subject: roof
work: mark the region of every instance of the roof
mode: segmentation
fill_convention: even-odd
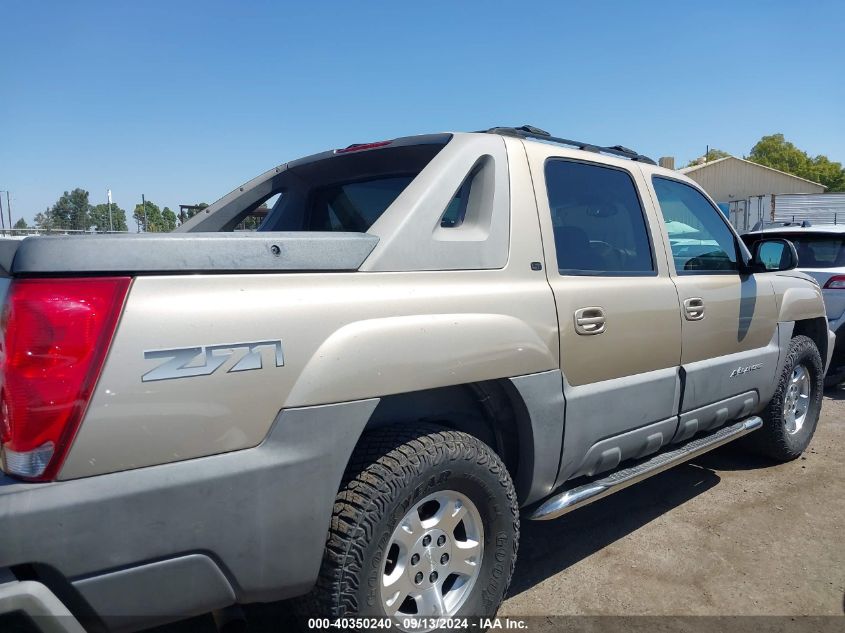
[[[824,225],[819,224],[804,227],[800,226],[766,226],[762,229],[748,231],[748,233],[836,233],[845,233],[845,225]]]
[[[744,159],[733,156],[729,156],[678,170],[681,173],[686,174],[707,168],[724,161],[733,160],[739,161],[760,169],[768,170],[782,175],[827,189],[827,187],[821,183],[797,176],[793,174]]]

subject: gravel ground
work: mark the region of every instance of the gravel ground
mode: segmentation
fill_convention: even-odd
[[[523,522],[519,559],[509,595],[500,613],[509,616],[573,614],[609,615],[842,615],[845,592],[845,390],[826,393],[819,426],[807,452],[798,461],[777,465],[750,458],[731,444],[551,522]]]
[[[562,616],[842,616],[845,608],[845,389],[826,393],[820,423],[809,449],[801,459],[779,466],[751,457],[730,444],[552,522],[523,522],[519,557],[511,589],[499,615],[505,617]],[[681,630],[784,631],[781,620],[753,618],[735,619],[600,618],[557,619],[531,618],[529,630],[651,631]],[[286,603],[249,606],[250,633],[268,633],[296,628]],[[156,633],[214,632],[210,616],[156,629]],[[838,630],[839,618],[804,621],[799,631]]]

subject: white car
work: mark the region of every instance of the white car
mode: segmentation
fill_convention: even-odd
[[[768,239],[776,237],[786,238],[794,244],[798,255],[799,269],[815,278],[822,289],[830,329],[836,333],[836,343],[833,357],[826,380],[826,384],[835,385],[845,380],[845,225],[812,225],[806,221],[802,223],[779,223],[757,227],[741,237],[749,247],[764,237]]]

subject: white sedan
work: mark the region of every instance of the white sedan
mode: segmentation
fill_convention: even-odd
[[[807,223],[800,224],[774,224],[746,233],[742,237],[749,248],[757,241],[763,238],[781,237],[790,240],[795,246],[799,261],[799,270],[813,276],[818,282],[822,289],[830,329],[837,334],[835,350],[826,381],[830,385],[845,381],[845,225],[820,225],[812,226]]]

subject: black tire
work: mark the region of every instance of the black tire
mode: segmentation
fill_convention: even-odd
[[[784,367],[778,382],[777,390],[761,416],[764,423],[762,428],[745,437],[745,444],[756,452],[776,461],[785,462],[798,458],[808,446],[816,428],[821,408],[823,389],[824,367],[817,347],[811,339],[800,334],[790,341]],[[803,424],[797,432],[789,434],[783,413],[784,401],[794,369],[800,365],[806,367],[810,376],[809,408]]]
[[[365,434],[353,454],[336,499],[318,581],[314,590],[296,605],[300,616],[330,618],[354,616],[385,617],[385,610],[379,593],[387,552],[394,529],[419,500],[439,491],[457,491],[473,502],[483,523],[484,533],[480,570],[461,607],[452,617],[492,617],[498,609],[507,591],[515,564],[519,537],[519,512],[513,483],[505,466],[491,448],[473,436],[427,423],[411,428],[402,426],[381,428]]]

